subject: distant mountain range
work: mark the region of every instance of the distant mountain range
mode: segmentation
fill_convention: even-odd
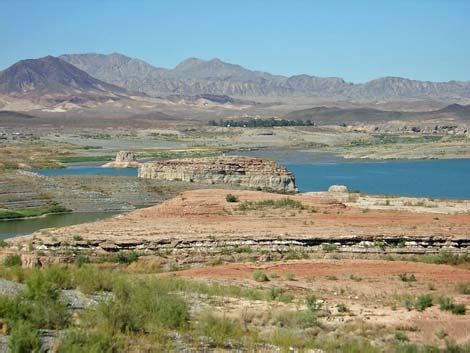
[[[75,91],[84,91],[88,92],[93,91],[124,93],[126,89],[102,81],[91,76],[87,73],[83,71],[63,60],[52,56],[48,56],[40,59],[30,59],[20,61],[0,73],[0,89],[2,92],[15,93],[22,93],[35,92],[39,94],[61,93]]]
[[[94,54],[79,54],[61,55],[61,59],[99,79],[130,90],[144,92],[151,95],[190,95],[207,94],[250,97],[271,96],[309,96],[370,101],[383,100],[422,99],[452,102],[470,98],[470,82],[453,81],[445,82],[437,82],[419,81],[396,77],[384,77],[361,84],[354,84],[337,77],[320,77],[305,75],[298,75],[289,77],[245,69],[241,66],[228,63],[215,59],[207,61],[195,58],[185,60],[172,69],[168,69],[155,67],[141,60],[115,53],[110,55]]]
[[[286,77],[248,69],[216,59],[207,61],[194,58],[187,59],[172,69],[158,68],[138,59],[133,59],[120,54],[71,54],[58,57],[47,56],[43,58],[23,60],[0,72],[0,96],[20,98],[36,102],[40,101],[52,104],[70,103],[105,102],[146,95],[164,97],[168,101],[177,102],[180,95],[187,101],[194,101],[201,98],[218,104],[254,104],[253,99],[233,99],[232,97],[274,97],[288,97],[292,96],[322,98],[333,100],[347,100],[357,102],[397,101],[411,99],[440,101],[450,103],[467,103],[470,99],[470,82],[461,82],[453,81],[442,83],[415,81],[402,78],[386,77],[360,84],[349,83],[340,78],[326,78],[304,75]]]
[[[319,107],[294,111],[285,115],[285,119],[298,120],[309,120],[316,123],[325,124],[351,124],[356,122],[367,123],[382,123],[390,121],[417,121],[424,120],[429,121],[433,120],[459,122],[469,123],[470,119],[470,105],[465,106],[457,104],[453,104],[438,110],[422,112],[398,111],[385,111],[366,107],[358,108]]]

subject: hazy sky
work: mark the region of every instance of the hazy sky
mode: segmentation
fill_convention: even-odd
[[[187,57],[210,59],[215,57],[253,69],[288,75],[303,73],[321,76],[340,76],[351,82],[362,82],[382,76],[400,76],[423,80],[443,81],[452,80],[470,80],[470,0],[414,0],[326,1],[266,0],[262,1],[228,0],[167,0],[139,1],[109,0],[0,0],[0,70],[21,59],[68,53],[83,53],[87,52],[108,53],[117,52],[142,59],[156,66],[172,67]]]

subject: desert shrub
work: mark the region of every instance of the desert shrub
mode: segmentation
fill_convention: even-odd
[[[79,353],[83,352],[96,353],[116,352],[115,340],[110,336],[103,332],[95,332],[87,330],[75,329],[77,330],[71,330],[64,332],[60,340],[58,351],[58,353]]]
[[[285,275],[286,280],[290,281],[294,281],[296,278],[295,279],[295,274],[291,273],[292,272],[287,272]]]
[[[406,273],[401,273],[398,275],[400,280],[404,282],[415,282],[416,280],[416,278],[414,274],[409,274],[409,275]]]
[[[17,266],[21,266],[22,263],[21,258],[18,254],[11,254],[7,255],[3,262],[4,266],[9,267]]]
[[[301,330],[280,328],[275,330],[270,340],[273,344],[279,347],[284,351],[285,351],[291,347],[303,347],[305,344],[305,336]]]
[[[309,256],[308,255],[305,251],[301,251],[289,250],[283,257],[284,260],[293,260],[308,259]]]
[[[456,315],[465,315],[466,311],[466,309],[465,304],[455,304],[453,308],[451,310],[452,313]]]
[[[456,254],[445,252],[442,253],[434,254],[430,255],[426,255],[418,256],[413,258],[414,261],[422,262],[426,263],[441,264],[458,265],[468,263],[470,262],[470,254]]]
[[[26,281],[26,286],[23,293],[23,300],[21,304],[26,317],[36,328],[43,328],[58,329],[62,328],[68,323],[69,317],[69,313],[65,302],[61,295],[59,287],[53,283],[48,281],[45,275],[40,270],[36,270]]]
[[[321,341],[319,339],[318,346],[326,352],[337,352],[360,353],[380,353],[384,351],[379,348],[374,346],[370,341],[361,337],[355,338],[338,337],[330,338],[329,337]]]
[[[75,270],[71,273],[73,284],[74,286],[85,294],[89,294],[101,291],[111,291],[115,283],[121,276],[121,275],[108,270],[104,270],[100,269],[95,266],[86,264]]]
[[[0,240],[0,248],[3,248],[8,246],[8,243],[6,241],[2,240]]]
[[[404,333],[400,331],[396,331],[398,332],[395,332],[394,338],[398,341],[403,342],[407,342],[409,340],[407,335]]]
[[[41,342],[38,330],[33,327],[28,321],[19,320],[13,325],[10,336],[9,343],[9,348],[11,353],[20,353],[35,352],[39,353],[41,348]]]
[[[410,311],[412,310],[414,306],[414,302],[409,298],[406,298],[404,302],[404,305],[407,310]]]
[[[415,306],[416,310],[420,311],[421,312],[430,307],[433,305],[433,300],[431,296],[429,295],[421,295],[416,298]]]
[[[340,313],[345,313],[349,311],[345,304],[341,303],[336,305],[337,311]]]
[[[147,283],[142,281],[131,281],[119,279],[113,287],[113,298],[101,301],[97,308],[97,316],[102,322],[114,332],[135,332],[148,331],[153,328],[176,329],[181,329],[187,327],[189,320],[189,311],[184,300],[174,293],[170,294],[157,288],[154,282]]]
[[[457,315],[464,315],[466,312],[466,308],[464,304],[455,304],[452,298],[446,297],[440,297],[438,300],[439,306],[442,311],[449,311]]]
[[[333,243],[322,243],[321,246],[323,251],[329,252],[337,250],[337,245]]]
[[[238,202],[238,200],[237,196],[236,196],[232,194],[227,194],[225,198],[227,202],[231,203]]]
[[[316,315],[313,311],[309,310],[301,310],[296,312],[295,319],[297,325],[302,328],[307,328],[311,327],[318,326],[318,320]]]
[[[78,254],[75,258],[73,263],[79,267],[83,266],[85,264],[90,262],[89,258],[86,256],[82,254]]]
[[[258,282],[265,282],[269,281],[269,277],[263,272],[259,270],[257,270],[253,272],[253,279]]]
[[[17,320],[24,319],[25,317],[23,308],[21,304],[21,299],[18,297],[12,298],[5,296],[0,296],[0,318],[6,319],[8,323],[12,324]]]
[[[243,334],[243,330],[241,324],[237,322],[224,317],[220,318],[210,313],[204,313],[200,317],[196,326],[196,330],[200,335],[210,337],[215,345],[220,347],[225,345],[228,340],[240,340]]]
[[[459,293],[462,294],[466,295],[470,295],[470,283],[459,283],[456,288]]]
[[[446,297],[441,297],[439,298],[438,299],[438,303],[441,311],[450,311],[454,306],[454,302],[452,298]]]
[[[277,300],[285,303],[289,303],[293,301],[294,297],[295,296],[291,293],[287,292],[282,288],[274,287],[272,287],[269,292],[268,297],[271,300]]]
[[[22,337],[25,331],[36,332],[29,327],[36,329],[42,328],[53,329],[61,329],[67,325],[69,317],[69,313],[57,287],[47,281],[41,272],[37,270],[33,272],[26,282],[26,286],[22,294],[14,298],[0,297],[0,317],[7,320],[12,329],[12,334],[18,331],[18,347],[22,346],[23,342]],[[27,342],[31,341],[31,336],[25,336]],[[18,348],[18,352],[23,351]]]
[[[267,208],[271,208],[275,209],[280,208],[289,208],[302,210],[306,208],[301,202],[294,200],[290,198],[281,198],[283,199],[274,200],[270,199],[259,201],[245,201],[241,202],[238,208],[241,211],[258,210]]]
[[[72,280],[72,276],[68,268],[63,266],[57,265],[52,265],[45,267],[42,271],[44,275],[46,281],[52,284],[58,288],[65,289],[70,289],[75,287]]]
[[[362,277],[357,276],[353,274],[351,274],[350,277],[351,280],[358,282],[362,281]]]
[[[313,295],[310,295],[306,297],[305,302],[307,306],[308,309],[313,312],[316,312],[321,309],[322,304],[318,302],[317,298]]]
[[[115,262],[122,264],[129,264],[133,262],[138,260],[139,255],[134,251],[120,251],[118,252],[112,256],[112,261]]]

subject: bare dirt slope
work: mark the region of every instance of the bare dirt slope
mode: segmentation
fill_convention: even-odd
[[[36,235],[36,239],[42,238],[47,241],[51,236],[61,239],[71,241],[73,235],[79,234],[83,239],[125,243],[141,243],[147,241],[186,242],[202,240],[235,240],[240,239],[251,240],[314,239],[325,240],[403,238],[422,240],[442,239],[440,240],[468,241],[470,234],[470,214],[442,214],[438,217],[431,213],[420,213],[404,211],[363,209],[345,205],[326,195],[290,195],[290,199],[300,202],[303,209],[298,208],[261,206],[255,202],[284,199],[285,195],[251,191],[219,189],[186,191],[174,198],[156,206],[135,211],[106,220],[64,228],[44,231]],[[225,198],[230,191],[238,197],[239,202],[228,203]],[[256,210],[241,210],[245,201],[254,202]]]
[[[363,320],[369,323],[384,325],[406,331],[410,339],[428,344],[437,340],[436,334],[440,331],[447,333],[448,337],[462,344],[470,340],[470,314],[458,316],[440,310],[436,304],[424,312],[414,310],[408,311],[403,304],[406,297],[413,298],[428,292],[435,298],[442,296],[453,296],[459,303],[470,304],[470,296],[459,294],[455,286],[470,282],[470,270],[449,266],[397,261],[355,260],[304,260],[292,262],[279,262],[264,264],[230,264],[212,267],[197,268],[176,272],[179,276],[226,283],[236,283],[243,286],[260,286],[253,278],[253,272],[257,270],[269,274],[270,280],[262,285],[266,288],[275,287],[300,293],[315,293],[334,311],[335,304],[344,303],[348,309],[348,313],[340,319],[344,323],[354,320]],[[414,274],[417,282],[402,282],[398,276],[403,273]]]

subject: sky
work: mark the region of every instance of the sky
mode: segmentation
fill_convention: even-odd
[[[157,67],[173,67],[188,57],[207,59],[217,58],[249,68],[282,75],[307,74],[319,76],[338,76],[357,83],[385,76],[397,76],[429,81],[470,80],[470,0],[375,0],[365,1],[327,0],[323,1],[305,0],[152,0],[125,1],[121,0],[0,0],[0,71],[22,59],[69,53],[87,53],[91,52],[107,54],[115,52],[142,59]]]

